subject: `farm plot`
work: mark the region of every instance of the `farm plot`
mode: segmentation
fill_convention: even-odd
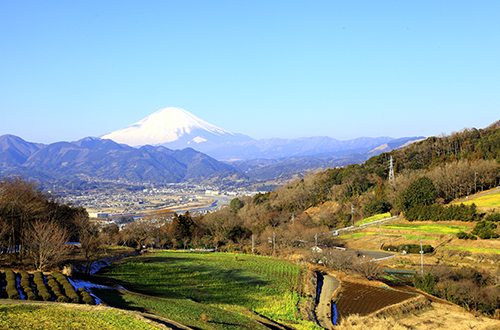
[[[352,282],[345,281],[343,284],[343,288],[340,299],[337,302],[338,317],[340,320],[352,314],[358,314],[362,316],[367,315],[388,306],[416,297],[416,294],[385,288],[380,288]]]
[[[494,192],[496,193],[492,193],[488,194],[475,198],[470,199],[466,201],[460,201],[460,203],[462,203],[466,205],[474,204],[479,207],[500,207],[500,192]]]
[[[42,273],[38,271],[33,274],[29,274],[25,271],[21,270],[16,273],[10,269],[0,272],[0,298],[31,300],[35,301],[38,300],[77,303],[83,303],[91,305],[95,304],[94,298],[86,291],[82,289],[76,291],[73,286],[68,280],[67,277],[56,271],[45,277]]]
[[[387,213],[379,214],[366,218],[356,223],[355,225],[358,226],[375,221],[391,217],[391,215],[388,211]]]
[[[467,226],[455,225],[433,224],[418,224],[408,223],[410,224],[403,223],[398,224],[387,224],[382,226],[382,229],[401,230],[417,232],[434,234],[447,235],[453,235],[466,230],[470,228]]]
[[[190,313],[197,307],[194,319],[200,319],[202,314],[215,314],[204,310],[209,307],[231,312],[245,314],[253,312],[283,324],[291,324],[298,329],[314,329],[314,323],[304,320],[296,308],[308,298],[300,295],[304,269],[294,264],[281,260],[267,257],[237,254],[164,251],[127,259],[100,272],[104,275],[121,281],[125,288],[143,296],[122,295],[120,299],[130,299],[134,304],[148,308],[144,299],[147,296],[154,296],[163,307],[155,307],[162,316],[187,324],[185,320],[179,319],[179,315]],[[171,308],[175,304],[163,304],[169,301],[186,301],[185,297],[191,299],[191,304],[176,305],[176,310]],[[227,316],[218,315],[219,322],[227,323]],[[106,302],[110,302],[109,298],[102,297],[100,292],[98,296]],[[203,324],[194,324],[198,328],[202,328]],[[216,329],[212,323],[210,329]]]

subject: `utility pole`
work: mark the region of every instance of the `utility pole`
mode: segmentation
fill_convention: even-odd
[[[477,188],[476,181],[477,177],[477,173],[475,170],[474,175],[474,181],[475,189],[475,193],[477,193]]]
[[[352,203],[351,205],[351,214],[352,226],[354,226],[354,222],[353,217],[354,207]]]
[[[275,232],[273,232],[273,258],[275,255]]]
[[[381,249],[381,223],[379,223],[379,249]]]
[[[389,170],[388,181],[390,185],[394,186],[394,173],[393,158],[391,154],[390,161],[390,168]]]
[[[423,254],[422,241],[422,237],[420,236],[421,234],[419,233],[420,239],[420,243],[421,251],[420,249],[421,259],[421,274],[423,275],[424,272],[423,267]]]
[[[252,254],[254,254],[254,250],[255,240],[254,234],[252,234]]]

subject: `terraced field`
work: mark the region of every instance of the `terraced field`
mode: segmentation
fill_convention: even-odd
[[[340,320],[352,314],[367,315],[388,306],[399,303],[408,299],[415,298],[417,294],[409,293],[388,288],[380,288],[352,282],[344,281],[343,284],[343,289],[340,298],[337,302],[336,306],[337,306],[338,319]]]

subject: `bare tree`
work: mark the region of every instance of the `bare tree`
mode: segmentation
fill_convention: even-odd
[[[104,252],[102,238],[98,235],[86,234],[81,237],[81,245],[82,251],[84,255],[85,261],[85,273],[89,275],[93,264],[100,259]]]
[[[372,280],[378,278],[382,272],[382,269],[379,263],[366,261],[367,262],[360,262],[356,265],[355,265],[353,270],[360,275],[369,280]]]
[[[51,266],[58,263],[63,258],[66,253],[64,245],[67,241],[68,235],[66,231],[62,228],[53,223],[46,221],[37,221],[32,224],[30,230],[24,232],[24,245],[26,249],[28,258],[32,261],[34,266],[37,270],[42,271]]]

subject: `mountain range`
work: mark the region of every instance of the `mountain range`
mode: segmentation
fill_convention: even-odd
[[[3,134],[0,138],[0,175],[16,174],[41,181],[56,182],[66,181],[71,182],[77,178],[109,180],[124,180],[134,182],[152,182],[175,183],[201,180],[211,176],[224,174],[231,175],[240,171],[232,166],[218,161],[206,155],[191,148],[187,148],[180,150],[173,150],[160,146],[146,146],[135,148],[123,144],[119,144],[111,140],[88,137],[75,142],[59,142],[46,145],[28,142],[16,136]]]
[[[315,169],[321,169],[363,162],[371,156],[407,145],[424,138],[412,137],[396,139],[388,137],[368,138],[360,138],[346,141],[339,141],[329,137],[316,137],[293,139],[276,139],[256,140],[242,134],[236,134],[217,127],[179,108],[164,108],[138,122],[123,129],[98,137],[87,137],[75,142],[58,142],[46,145],[39,143],[28,142],[14,135],[0,135],[0,175],[18,174],[44,182],[67,182],[99,180],[123,180],[137,182],[160,182],[164,183],[199,182],[206,180],[212,183],[235,181],[255,182],[257,180],[268,180],[292,173],[302,173]]]
[[[321,136],[291,139],[282,139],[278,138],[257,140],[242,134],[233,133],[210,124],[181,108],[169,107],[160,110],[134,124],[100,137],[104,139],[109,139],[132,146],[159,145],[172,149],[181,149],[189,147],[207,154],[216,159],[226,161],[241,161],[257,159],[280,159],[292,157],[335,158],[360,153],[368,153],[377,148],[381,152],[388,151],[408,143],[423,139],[424,137],[413,137],[396,139],[389,137],[378,137],[374,138],[362,137],[350,140],[340,141],[330,137]]]

